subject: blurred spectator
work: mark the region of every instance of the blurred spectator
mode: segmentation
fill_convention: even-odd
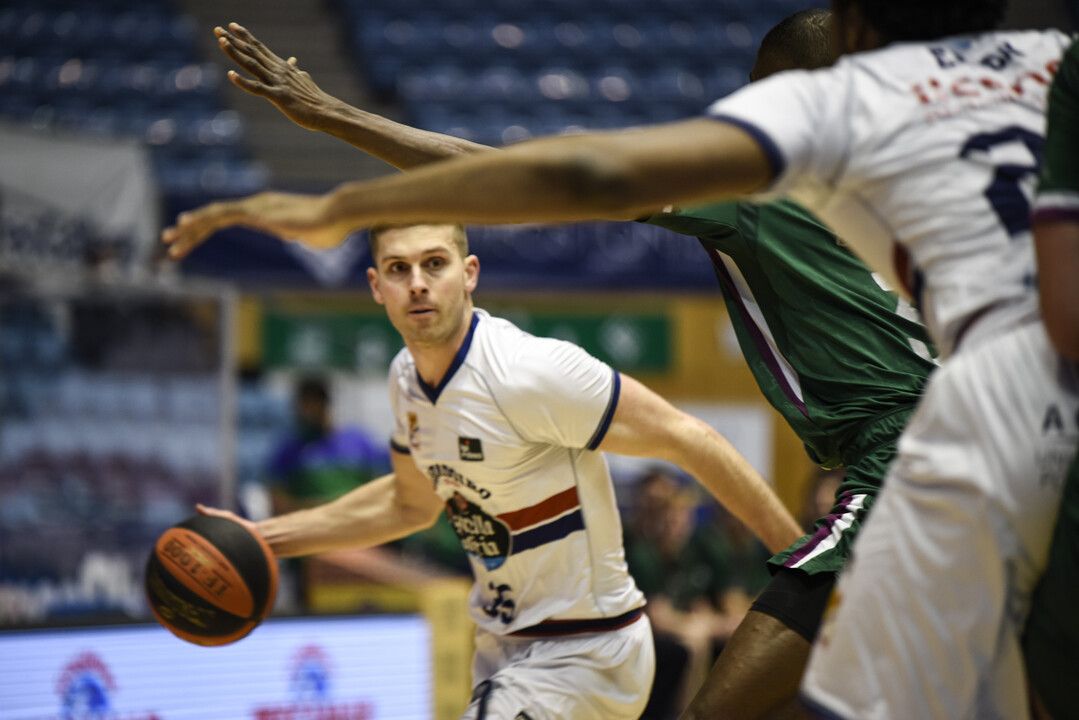
[[[390,471],[387,443],[372,439],[362,429],[351,427],[335,428],[332,421],[332,401],[327,383],[323,378],[308,377],[298,383],[294,399],[294,428],[282,439],[273,455],[268,472],[272,492],[274,513],[279,514],[323,503],[333,499]]]
[[[766,550],[735,520],[717,509],[712,522],[698,523],[699,498],[694,490],[684,488],[678,480],[661,471],[649,473],[638,481],[631,514],[627,522],[625,544],[629,570],[649,601],[647,610],[656,636],[657,672],[650,701],[642,718],[659,719],[676,716],[695,692],[714,659],[749,608],[753,596],[767,583]]]
[[[336,428],[332,421],[332,400],[326,379],[308,376],[300,380],[296,387],[293,406],[294,426],[280,441],[270,460],[268,471],[273,513],[280,514],[318,505],[333,499],[390,471],[387,443],[375,441],[359,428],[349,427]],[[311,591],[314,580],[310,560],[291,559],[285,562],[282,602],[308,610],[311,605]],[[378,549],[366,552],[380,555],[391,551]],[[384,557],[370,558],[382,567]]]
[[[810,533],[818,519],[828,516],[836,501],[836,493],[845,476],[844,468],[827,469],[823,468],[816,468],[809,479],[798,518],[799,523]]]

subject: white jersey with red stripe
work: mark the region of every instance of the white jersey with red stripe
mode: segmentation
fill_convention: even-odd
[[[1047,92],[1069,38],[1059,31],[990,33],[917,44],[901,43],[841,58],[831,69],[787,72],[753,84],[711,106],[708,115],[738,125],[756,137],[777,171],[770,193],[789,195],[823,219],[867,264],[895,287],[905,287],[918,303],[928,329],[943,357],[951,353],[961,332],[974,317],[984,315],[998,328],[1014,326],[1037,316],[1034,260],[1028,220],[1043,145]]]
[[[476,309],[466,338],[438,388],[429,386],[419,376],[407,347],[394,359],[390,371],[391,403],[395,414],[394,449],[410,453],[417,467],[429,476],[470,559],[475,581],[470,598],[471,616],[482,629],[502,636],[552,620],[570,630],[588,626],[588,621],[614,620],[643,606],[645,600],[628,573],[623,550],[621,525],[606,461],[596,449],[609,426],[619,399],[619,373],[571,343],[529,335],[506,321]]]

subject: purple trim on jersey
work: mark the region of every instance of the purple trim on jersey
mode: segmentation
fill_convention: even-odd
[[[582,512],[578,509],[549,523],[529,530],[514,534],[512,542],[512,554],[517,554],[563,538],[574,532],[585,529]]]
[[[432,404],[436,403],[441,393],[448,384],[464,361],[470,348],[473,337],[480,318],[479,314],[474,312],[471,321],[469,329],[460,347],[457,351],[451,364],[437,386],[433,388],[425,382],[418,372],[416,374],[419,386]]]
[[[766,131],[749,121],[722,113],[710,114],[705,115],[710,119],[732,125],[748,133],[757,143],[768,159],[771,168],[773,180],[779,178],[786,168],[786,161],[778,145]]]
[[[822,525],[816,530],[811,538],[788,557],[783,566],[791,569],[801,560],[815,549],[822,541],[831,536],[833,528],[836,522],[850,511],[849,507],[856,495],[848,491],[842,494],[842,499],[838,507],[825,517]]]
[[[603,416],[595,433],[586,446],[588,450],[596,450],[602,441],[606,434],[612,421],[615,410],[617,406],[620,395],[620,373],[616,370],[612,369],[613,377],[613,386],[610,399]]]
[[[643,606],[614,617],[584,619],[548,620],[532,626],[510,633],[510,635],[518,637],[554,637],[558,636],[611,631],[626,627],[639,620],[643,613]]]
[[[804,416],[808,417],[808,411],[804,402],[797,394],[785,376],[777,358],[760,328],[753,319],[718,251],[713,248],[709,250],[717,277],[727,297],[736,303],[744,324],[752,336],[758,351],[782,392],[787,398]]]
[[[1079,207],[1072,208],[1054,207],[1045,207],[1034,211],[1032,215],[1032,223],[1055,222],[1079,222]]]
[[[392,450],[402,454],[411,454],[411,450],[409,447],[402,445],[392,438],[390,440],[390,446]]]
[[[820,720],[848,720],[847,718],[827,708],[818,702],[810,698],[804,693],[799,693],[799,699],[801,703],[811,716]]]

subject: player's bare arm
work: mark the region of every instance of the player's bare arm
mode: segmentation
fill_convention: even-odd
[[[679,410],[637,381],[623,374],[619,400],[611,425],[599,447],[603,451],[639,457],[652,457],[668,461],[689,472],[726,508],[756,534],[772,552],[788,547],[803,532],[764,479],[730,443],[727,439],[706,423]]]
[[[1068,220],[1038,222],[1034,228],[1035,245],[1037,257],[1041,312],[1049,336],[1058,352],[1075,361],[1079,361],[1079,260],[1079,222]]]
[[[395,540],[433,525],[444,505],[431,489],[430,482],[416,467],[410,456],[393,451],[391,455],[394,472],[371,481],[332,501],[312,508],[277,516],[255,523],[241,519],[230,512],[199,506],[201,513],[227,517],[239,521],[262,536],[276,555],[283,557],[307,555],[349,548],[371,547]]]
[[[405,169],[447,158],[492,149],[463,139],[413,128],[350,105],[322,90],[307,72],[300,69],[296,58],[282,59],[248,30],[237,23],[229,23],[227,27],[215,27],[214,32],[220,48],[246,75],[231,69],[227,75],[231,83],[245,92],[268,100],[291,121],[304,128],[332,135],[400,169]]]
[[[517,145],[495,153],[476,153],[369,182],[347,183],[326,196],[301,196],[266,193],[235,201],[217,203],[179,216],[177,225],[166,229],[162,236],[173,257],[182,257],[216,231],[232,225],[246,225],[319,248],[341,243],[349,231],[378,224],[440,223],[497,224],[528,222],[566,222],[618,217],[635,218],[670,204],[685,204],[740,197],[765,188],[774,171],[763,149],[747,132],[728,124],[706,119],[693,120],[622,131],[547,138]]]

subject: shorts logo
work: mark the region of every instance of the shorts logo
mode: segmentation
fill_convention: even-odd
[[[481,440],[477,438],[471,438],[459,436],[458,440],[459,456],[461,460],[470,461],[483,461],[484,457]]]

